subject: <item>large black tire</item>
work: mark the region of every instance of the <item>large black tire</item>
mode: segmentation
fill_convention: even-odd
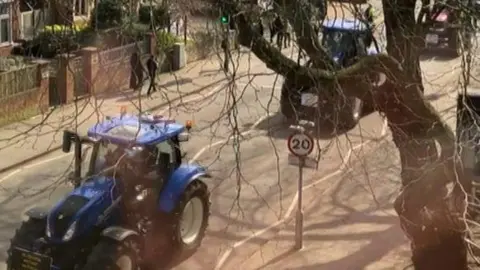
[[[137,270],[140,264],[139,257],[140,253],[138,244],[132,237],[128,237],[123,241],[118,241],[111,239],[105,238],[99,241],[90,254],[84,267],[83,266],[83,270],[116,270],[121,269],[117,264],[120,258],[124,256],[128,257],[132,263],[131,266],[132,266],[131,270]]]
[[[184,260],[191,256],[199,247],[205,235],[208,224],[208,220],[210,215],[210,196],[207,185],[203,182],[199,180],[195,180],[187,187],[184,193],[181,197],[171,217],[170,226],[171,237],[169,243],[173,253],[171,257],[172,261],[176,262]],[[186,243],[182,240],[181,233],[180,223],[183,211],[188,202],[195,197],[199,198],[203,205],[203,218],[200,231],[196,239],[191,243]]]
[[[356,98],[352,97],[350,98],[346,98],[346,104],[337,110],[339,114],[338,120],[338,124],[341,129],[348,130],[355,128],[361,118],[363,114],[363,102]]]
[[[27,249],[32,249],[34,242],[39,238],[43,237],[45,234],[46,223],[45,220],[39,219],[30,219],[21,223],[20,228],[16,230],[14,237],[10,240],[10,246],[7,252],[7,270],[11,270],[11,262],[10,257],[12,253],[13,248],[17,247]]]
[[[463,48],[462,47],[462,42],[461,31],[457,29],[450,29],[448,44],[449,49],[451,53],[451,57],[455,58],[459,57],[462,53]]]
[[[285,82],[282,86],[281,92],[280,105],[280,112],[283,116],[285,121],[289,123],[290,124],[297,122],[297,118],[298,118],[297,114],[296,109],[297,104],[294,103],[300,103],[300,96],[299,92],[289,90],[289,89]]]

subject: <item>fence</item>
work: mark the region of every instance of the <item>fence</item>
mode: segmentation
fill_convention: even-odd
[[[130,59],[133,52],[137,52],[141,55],[153,52],[155,45],[153,36],[149,35],[145,40],[109,50],[100,51],[93,47],[84,48],[74,54],[58,55],[55,59],[45,60],[34,59],[32,65],[16,70],[5,72],[0,72],[0,109],[0,119],[5,116],[23,114],[25,110],[34,111],[41,111],[49,107],[68,103],[85,96],[101,94],[105,92],[117,92],[128,89],[131,70]]]
[[[46,63],[40,64],[33,64],[20,69],[0,73],[0,102],[3,106],[0,106],[0,119],[7,117],[15,118],[19,115],[28,114],[35,114],[47,108],[49,103],[48,96],[48,77],[45,72],[46,70]]]
[[[32,65],[24,68],[1,73],[0,74],[0,100],[1,100],[35,89],[38,85],[39,78],[38,77],[38,69],[37,65]]]

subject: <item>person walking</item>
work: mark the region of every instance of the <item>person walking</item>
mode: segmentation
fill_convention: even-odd
[[[155,59],[153,55],[150,55],[149,59],[148,59],[146,64],[147,66],[148,74],[150,78],[150,84],[147,92],[147,96],[150,96],[153,89],[153,92],[157,92],[155,80],[156,78],[156,73],[158,68],[158,64]]]
[[[135,91],[141,89],[143,82],[143,72],[144,72],[140,57],[138,55],[135,51],[131,56],[130,61],[131,70],[130,79],[130,88],[131,88]]]
[[[277,38],[276,42],[279,49],[282,49],[282,45],[284,40],[284,34],[285,27],[283,22],[281,18],[277,14],[277,16],[273,23],[273,27],[276,34]]]
[[[264,35],[264,28],[262,19],[261,16],[258,20],[257,25],[259,33],[263,38]]]
[[[284,24],[284,47],[286,48],[290,47],[291,43],[291,37],[293,30],[291,24],[287,21],[285,21]]]
[[[374,7],[370,4],[369,3],[366,9],[365,8],[364,16],[368,23],[372,30],[374,27],[375,15],[375,11]]]

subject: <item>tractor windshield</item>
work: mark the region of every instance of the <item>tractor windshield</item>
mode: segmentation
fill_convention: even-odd
[[[114,165],[118,160],[116,156],[121,150],[119,151],[120,146],[110,143],[106,143],[99,142],[95,143],[91,143],[84,145],[83,149],[82,160],[81,174],[82,180],[90,176],[97,175],[101,174],[104,170]]]
[[[153,167],[156,158],[151,155],[151,149],[143,146],[132,146],[120,145],[105,141],[100,141],[93,147],[97,150],[93,150],[91,155],[82,163],[90,169],[83,171],[89,171],[85,176],[99,175],[106,173],[110,174],[112,170],[116,170],[120,167],[125,168],[123,165],[128,164],[130,169],[138,173],[147,171],[146,167]]]
[[[354,36],[351,32],[334,30],[326,30],[323,35],[323,39],[322,44],[332,55],[337,56],[338,54],[345,53],[351,49],[355,45],[354,40]]]

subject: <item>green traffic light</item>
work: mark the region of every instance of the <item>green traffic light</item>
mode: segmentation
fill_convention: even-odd
[[[222,16],[221,19],[221,23],[226,24],[230,23],[229,22],[229,20],[228,16]]]

